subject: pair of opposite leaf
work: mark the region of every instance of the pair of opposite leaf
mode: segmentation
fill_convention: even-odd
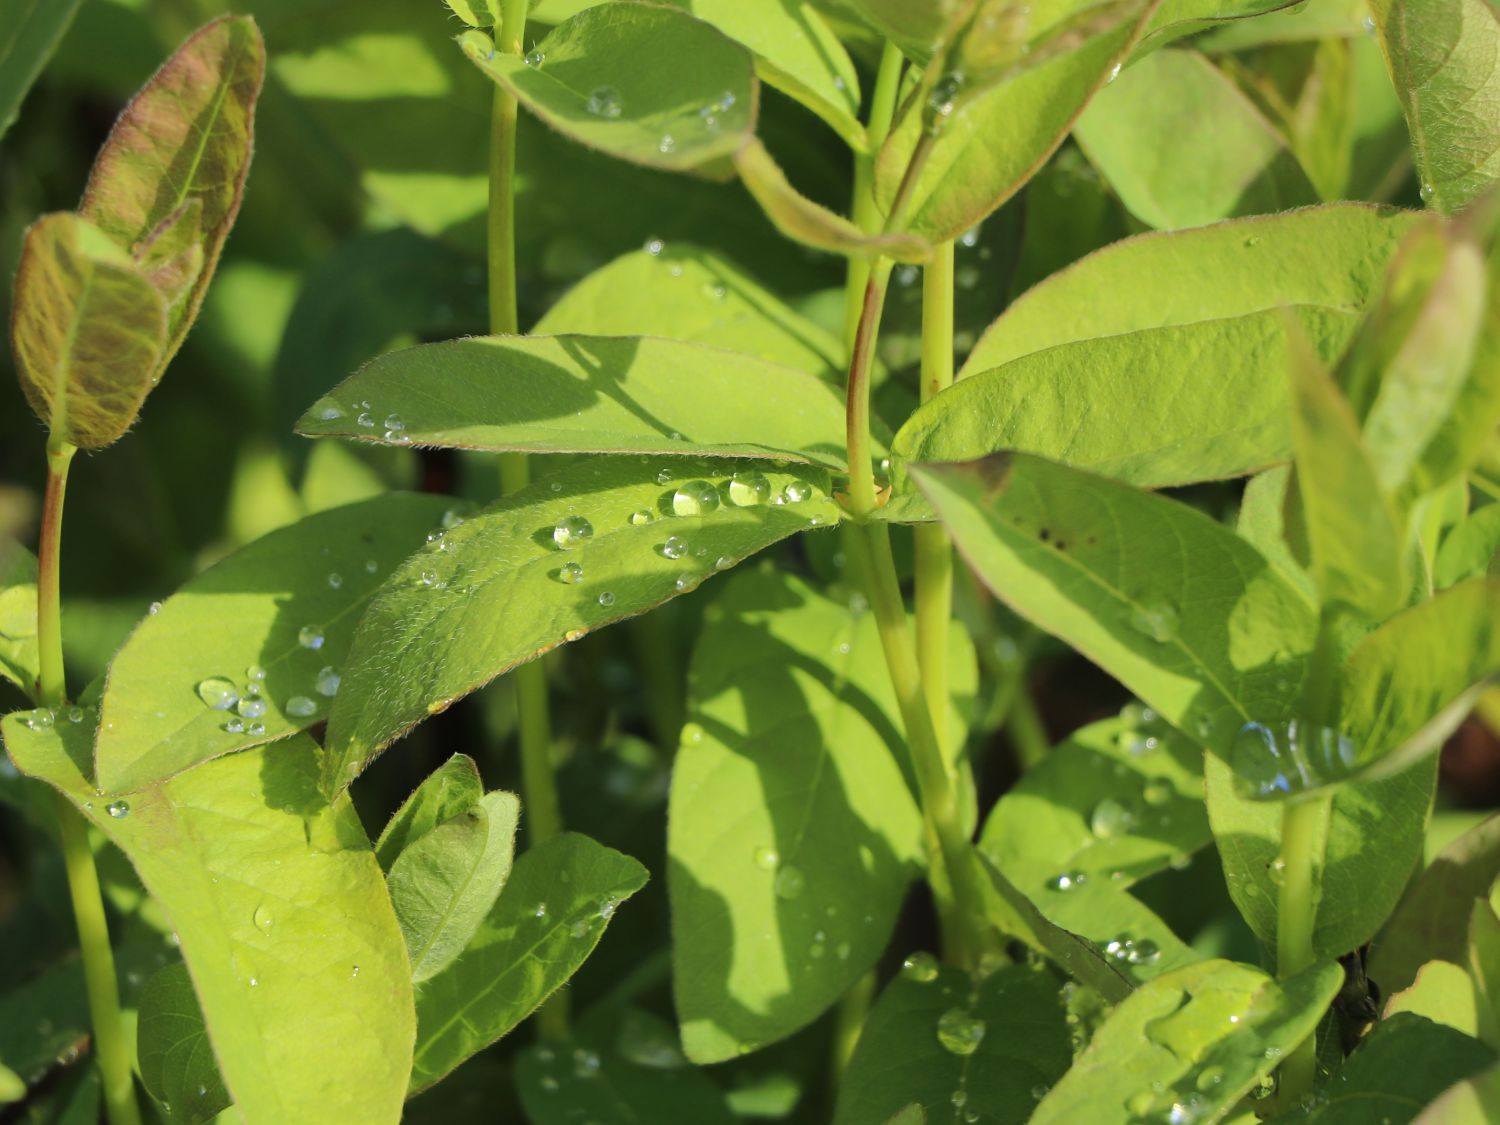
[[[240,204],[252,150],[254,109],[266,69],[263,41],[252,18],[227,16],[205,26],[186,41],[131,102],[116,123],[93,168],[78,211],[47,214],[27,231],[16,281],[11,335],[19,376],[29,404],[50,429],[53,442],[92,450],[106,446],[124,434],[193,324]]]

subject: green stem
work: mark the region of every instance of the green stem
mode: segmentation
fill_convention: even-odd
[[[905,60],[899,48],[887,41],[880,59],[866,126],[867,152],[855,154],[851,219],[861,231],[872,232],[879,227],[879,216],[873,190],[875,161],[892,125]],[[872,262],[868,258],[850,257],[847,269],[844,338],[846,354],[852,354],[862,308],[861,299],[871,274]]]
[[[1323,858],[1332,803],[1332,795],[1316,794],[1283,804],[1280,863],[1284,864],[1277,923],[1277,972],[1283,979],[1311,967],[1317,961],[1313,940]],[[1312,1086],[1316,1075],[1316,1036],[1314,1032],[1287,1057],[1280,1069],[1278,1100],[1287,1105],[1295,1105]]]
[[[515,175],[518,102],[504,87],[496,84],[493,100],[489,173],[488,254],[490,332],[498,334],[516,334],[519,330],[517,304],[515,236]],[[496,37],[496,51],[517,56],[522,55],[528,0],[501,0],[501,18]]]
[[[80,944],[97,1061],[101,1072],[103,1094],[110,1125],[140,1125],[141,1117],[135,1096],[130,1048],[124,1033],[116,972],[103,900],[85,820],[60,793],[55,802],[61,847]],[[55,440],[48,445],[48,473],[38,557],[38,633],[39,655],[38,698],[41,705],[56,710],[67,704],[61,635],[60,592],[60,555],[62,520],[68,472],[76,447]]]
[[[1017,670],[1015,687],[1005,719],[1005,729],[1016,755],[1017,763],[1023,773],[1034,769],[1046,756],[1049,750],[1050,742],[1026,682],[1025,664],[1021,664]]]
[[[837,1087],[848,1066],[857,1045],[874,998],[877,980],[874,970],[869,970],[843,996],[837,1010],[832,1049],[832,1069],[833,1087]]]
[[[893,262],[881,257],[875,263],[866,285],[851,355],[847,387],[846,420],[846,441],[850,474],[849,506],[857,518],[867,518],[877,507],[870,439],[870,382],[874,348]]]

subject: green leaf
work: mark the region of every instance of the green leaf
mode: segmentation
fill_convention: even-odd
[[[1305,1105],[1275,1119],[1281,1125],[1364,1125],[1372,1121],[1406,1122],[1452,1084],[1464,1080],[1494,1062],[1495,1053],[1471,1037],[1417,1015],[1402,1013],[1377,1023],[1350,1057],[1330,1075],[1327,1084]]]
[[[497,792],[486,795],[471,808],[415,839],[402,851],[390,868],[387,881],[395,911],[405,937],[415,984],[429,979],[459,956],[495,903],[510,872],[520,805],[513,793]]]
[[[896,707],[873,618],[826,598],[796,578],[774,571],[737,575],[715,602],[692,660],[689,715],[673,770],[668,838],[674,942],[675,993],[685,1050],[696,1063],[717,1062],[774,1042],[814,1019],[836,1001],[882,954],[923,848],[922,819],[901,770],[906,754]]]
[[[752,51],[756,72],[763,81],[787,94],[819,116],[858,152],[866,148],[865,130],[859,119],[860,89],[858,73],[838,37],[813,6],[800,0],[777,0],[751,5],[739,0],[669,0],[674,4],[713,26]]]
[[[754,132],[759,96],[751,53],[709,24],[673,7],[643,4],[605,4],[584,11],[561,24],[536,44],[525,60],[496,50],[483,32],[464,32],[458,43],[474,64],[548,125],[577,142],[624,160],[667,170],[694,171],[722,179],[723,163]]]
[[[1292,483],[1291,465],[1281,465],[1252,477],[1246,484],[1236,525],[1236,533],[1251,543],[1290,584],[1300,592],[1309,604],[1318,604],[1317,589],[1301,560],[1295,557],[1289,545],[1290,534],[1287,524],[1287,495]]]
[[[1455,586],[1399,614],[1363,639],[1349,656],[1343,671],[1343,725],[1358,750],[1358,766],[1375,775],[1388,775],[1436,751],[1467,714],[1481,685],[1500,670],[1500,580],[1474,579]]]
[[[1067,642],[1118,680],[1180,730],[1190,731],[1217,753],[1225,755],[1243,723],[1281,713],[1302,678],[1304,655],[1311,647],[1315,624],[1313,609],[1250,545],[1210,518],[1182,504],[1026,455],[1001,455],[967,465],[915,466],[910,470],[948,528],[961,554],[992,589],[1022,616]]]
[[[186,965],[179,962],[158,970],[147,983],[141,997],[137,1027],[138,1064],[142,1082],[169,1122],[192,1125],[211,1120],[232,1102],[219,1073],[203,1017]]]
[[[1500,177],[1500,23],[1500,14],[1486,0],[1372,0],[1370,5],[1394,85],[1402,100],[1424,197],[1442,213],[1453,213],[1478,196]]]
[[[1139,17],[1054,56],[983,93],[948,121],[918,174],[900,228],[935,244],[958,237],[1014,195],[1062,142],[1090,97],[1103,86],[1116,64],[1123,62],[1144,26],[1151,6],[1146,4]],[[874,188],[879,207],[889,213],[924,129],[925,101],[908,105],[879,154]]]
[[[498,25],[500,19],[496,0],[444,0],[448,7],[465,23],[472,27],[486,27]]]
[[[850,5],[883,36],[897,42],[910,56],[924,61],[958,14],[967,6],[967,0],[849,0]]]
[[[552,306],[534,328],[535,335],[658,336],[726,350],[801,371],[832,383],[844,378],[843,346],[831,333],[787,307],[779,298],[716,252],[691,245],[653,241],[643,250],[627,254],[588,275]]]
[[[1341,956],[1367,943],[1389,916],[1422,856],[1425,830],[1435,786],[1435,761],[1429,760],[1388,778],[1356,780],[1336,788],[1321,875],[1313,947],[1319,956]],[[1235,794],[1232,770],[1212,754],[1205,761],[1205,781],[1209,814],[1231,898],[1257,937],[1269,949],[1275,946],[1279,887],[1272,870],[1281,852],[1281,804],[1242,799]]]
[[[448,533],[441,547],[413,557],[391,577],[361,620],[329,723],[325,757],[326,781],[332,791],[346,785],[375,754],[411,726],[521,662],[697,587],[703,580],[796,531],[837,522],[841,511],[829,497],[829,481],[820,471],[690,459],[602,458],[584,460],[509,497]]]
[[[1400,1013],[1411,1013],[1454,1029],[1472,1037],[1478,1034],[1477,998],[1473,979],[1467,969],[1446,960],[1432,960],[1422,965],[1409,985],[1391,996],[1385,1007],[1382,1018],[1389,1019]]]
[[[102,720],[95,755],[99,785],[106,792],[127,791],[154,782],[205,760],[303,729],[325,719],[358,619],[386,576],[439,524],[446,501],[444,497],[392,494],[313,515],[250,544],[190,581],[136,628],[111,664],[101,707]]]
[[[1166,229],[1194,226],[1230,217],[1282,210],[1319,201],[1314,187],[1273,126],[1225,74],[1197,52],[1167,48],[1136,61],[1098,95],[1079,119],[1074,136],[1135,216],[1151,226]]]
[[[1359,424],[1347,402],[1305,340],[1296,339],[1290,344],[1291,423],[1298,486],[1314,578],[1324,604],[1341,604],[1379,621],[1404,604],[1410,587],[1404,564],[1406,546],[1404,529],[1380,486],[1373,463],[1361,441]]]
[[[592,1013],[567,1042],[529,1046],[516,1060],[516,1083],[529,1120],[535,1125],[573,1125],[581,1120],[613,1122],[690,1122],[694,1125],[731,1125],[739,1119],[730,1112],[724,1093],[704,1069],[687,1066],[676,1041],[675,1029],[654,1016],[631,1007],[618,1015],[605,1011],[600,1019]]]
[[[164,300],[148,279],[99,228],[71,213],[57,213],[40,218],[27,232],[16,277],[11,333],[18,374],[29,404],[57,439],[89,450],[115,442],[133,422],[159,371],[168,335]]]
[[[11,681],[28,696],[33,695],[38,674],[36,557],[18,542],[7,537],[0,537],[0,676]]]
[[[265,71],[265,48],[254,19],[228,15],[208,23],[190,36],[135,96],[115,124],[93,167],[79,213],[137,256],[150,249],[150,241],[188,204],[196,204],[194,228],[202,257],[187,297],[172,307],[166,348],[160,359],[157,375],[179,348],[200,307],[224,243],[238,213],[253,148],[254,114]]]
[[[7,749],[18,768],[59,788],[125,855],[171,922],[194,983],[225,1084],[245,1119],[295,1123],[334,1120],[394,1122],[400,1117],[413,1034],[410,972],[404,944],[378,866],[351,804],[343,797],[330,808],[317,793],[317,756],[312,740],[301,736],[214,760],[121,798],[99,793],[86,777],[91,725],[66,722],[35,730],[17,713],[0,723]]]
[[[1345,978],[1338,964],[1324,963],[1280,982],[1249,966],[1211,959],[1163,976],[1143,985],[1113,1011],[1078,1060],[1040,1104],[1031,1125],[1057,1125],[1082,1121],[1100,1125],[1164,1118],[1174,1106],[1185,1106],[1182,1114],[1196,1120],[1217,1120],[1276,1066],[1274,1060],[1310,1036]]]
[[[1232,325],[1236,319],[1282,307],[1309,308],[1331,313],[1357,313],[1381,288],[1387,266],[1419,216],[1389,208],[1342,202],[1270,216],[1228,221],[1199,229],[1147,234],[1119,241],[1056,273],[1023,294],[992,324],[962,367],[964,376],[998,367],[1018,357],[1078,340],[1138,333],[1148,340],[1153,332],[1206,322]],[[1194,361],[1216,371],[1232,364],[1238,343],[1231,334],[1222,345],[1200,354]],[[1110,293],[1109,301],[1099,302],[1099,293]]]
[[[580,835],[568,832],[521,854],[497,902],[460,957],[417,988],[418,1036],[410,1089],[415,1093],[433,1085],[469,1056],[511,1031],[571,976],[595,948],[618,904],[645,884],[648,872],[636,861]]]
[[[1500,817],[1491,817],[1444,848],[1411,886],[1376,941],[1369,963],[1369,972],[1387,994],[1409,987],[1424,963],[1435,960],[1466,964],[1466,926],[1475,901],[1486,896],[1500,873]]]
[[[1454,1085],[1422,1111],[1415,1120],[1417,1125],[1472,1125],[1493,1120],[1500,1114],[1500,1065],[1494,1065],[1475,1076]]]
[[[366,365],[308,411],[297,425],[301,434],[473,449],[533,452],[629,452],[795,459],[842,467],[845,415],[840,392],[813,376],[747,356],[674,340],[630,337],[561,336],[557,337],[481,337],[420,346],[388,354]]]
[[[1474,985],[1476,1001],[1476,1022],[1480,1037],[1493,1049],[1500,1040],[1500,918],[1486,896],[1474,901],[1468,925],[1468,966]]]
[[[0,69],[0,139],[16,119],[27,92],[38,78],[80,7],[81,0],[0,0]]]
[[[483,784],[474,760],[464,754],[455,754],[423,781],[390,818],[375,844],[375,852],[383,870],[389,872],[398,855],[435,828],[461,815],[479,802],[484,795]]]
[[[868,1016],[841,1086],[833,1125],[861,1125],[888,1121],[907,1106],[916,1103],[931,1121],[965,1120],[967,1114],[982,1122],[1024,1122],[1046,1089],[1061,1077],[1072,1061],[1071,1027],[1054,976],[1027,966],[1008,966],[977,980],[956,969],[934,965],[925,954],[908,958],[907,967],[886,987]]]
[[[1500,549],[1500,504],[1491,503],[1467,516],[1444,536],[1435,560],[1433,579],[1436,589],[1446,589],[1468,579],[1487,575]]]
[[[1037,454],[1143,487],[1161,487],[1243,475],[1288,457],[1290,450],[1286,383],[1278,375],[1288,364],[1289,332],[1296,331],[1278,310],[1269,310],[1237,317],[1077,340],[1016,358],[989,370],[975,370],[918,408],[898,432],[893,451],[910,461],[962,461],[1008,450]],[[1303,307],[1299,316],[1325,358],[1335,358],[1353,334],[1357,322],[1346,313]],[[1215,375],[1214,394],[1198,394],[1207,361]]]

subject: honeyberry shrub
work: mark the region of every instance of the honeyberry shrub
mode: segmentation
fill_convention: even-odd
[[[1488,0],[998,3],[988,0],[354,3],[79,1],[0,6],[5,251],[16,263],[0,521],[0,670],[6,681],[0,1091],[15,1121],[654,1121],[951,1122],[1484,1121],[1500,1117],[1495,998],[1500,857],[1492,794],[1437,784],[1444,740],[1493,745],[1500,374],[1495,178],[1500,155],[1500,26]]]

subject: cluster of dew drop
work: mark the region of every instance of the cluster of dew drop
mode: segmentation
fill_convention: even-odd
[[[354,414],[354,423],[360,430],[382,430],[384,441],[396,444],[409,444],[411,439],[406,433],[406,423],[400,415],[394,412],[386,415],[381,424],[377,425],[377,413],[368,400],[362,400],[350,406]],[[314,418],[320,422],[332,423],[344,419],[350,412],[331,399],[324,398],[314,406]]]
[[[1294,718],[1278,724],[1253,721],[1245,724],[1237,734],[1231,748],[1229,763],[1233,772],[1235,789],[1240,796],[1252,800],[1278,800],[1296,796],[1333,784],[1350,776],[1358,766],[1358,751],[1353,739],[1337,728],[1308,724]]]
[[[220,729],[229,734],[259,736],[267,733],[263,718],[271,706],[265,694],[266,669],[259,665],[252,665],[245,670],[243,686],[223,674],[212,676],[196,683],[195,692],[208,710],[225,713],[226,718]],[[317,671],[307,692],[290,694],[280,705],[281,712],[289,718],[304,719],[312,717],[336,695],[341,684],[341,674],[333,665],[325,665]],[[313,651],[320,649],[325,639],[323,633],[314,626],[305,626],[298,632],[299,647]]]
[[[679,115],[681,124],[662,134],[657,143],[657,150],[664,155],[670,155],[678,149],[678,136],[687,134],[688,130],[695,128],[701,133],[716,134],[721,128],[720,118],[731,111],[738,102],[737,94],[726,89],[700,106],[688,108]],[[626,103],[618,88],[602,83],[590,90],[584,101],[585,111],[592,116],[608,121],[620,120],[626,111]],[[544,66],[546,57],[544,51],[534,50],[525,56],[526,65],[538,69]]]

